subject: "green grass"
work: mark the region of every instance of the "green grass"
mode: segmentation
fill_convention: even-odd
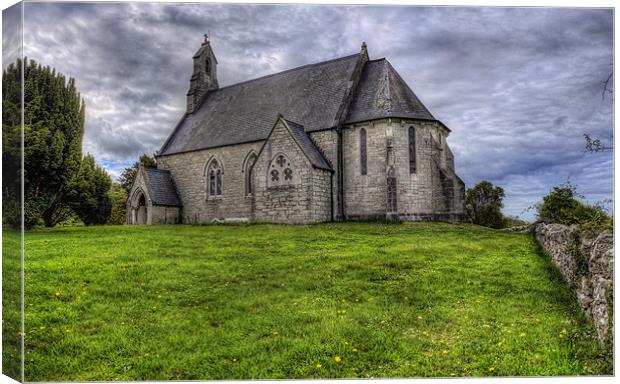
[[[571,292],[529,235],[506,233],[469,225],[414,223],[395,225],[343,223],[308,226],[251,225],[100,227],[63,228],[26,233],[26,381],[108,380],[393,377],[413,377],[611,374],[611,361],[598,353],[594,337]]]
[[[16,231],[7,231],[3,232],[2,249],[2,373],[18,381],[21,380],[21,271],[21,242],[20,233]]]

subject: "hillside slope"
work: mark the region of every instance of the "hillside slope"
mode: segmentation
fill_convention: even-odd
[[[427,223],[388,224],[340,223],[306,226],[248,225],[59,228],[26,233],[26,381],[294,378],[492,376],[610,374],[611,364],[598,355],[591,331],[569,291],[529,235],[505,233],[474,226]]]

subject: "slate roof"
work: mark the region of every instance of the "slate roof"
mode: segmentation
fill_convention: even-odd
[[[417,97],[388,61],[384,57],[383,59],[368,61],[365,65],[351,103],[348,115],[344,123],[346,124],[388,117],[410,118],[414,119],[435,120],[433,116]]]
[[[185,116],[160,151],[160,155],[182,152],[267,139],[279,112],[294,121],[302,122],[307,132],[330,128],[337,125],[336,117],[343,103],[348,86],[360,55],[356,54],[332,60],[305,66],[225,87],[209,92],[198,110],[191,114]]]
[[[333,170],[329,163],[307,134],[303,126],[294,122],[284,119],[282,119],[289,129],[293,137],[297,142],[302,150],[308,158],[313,166],[322,169],[329,170]]]
[[[156,205],[175,206],[182,206],[175,187],[173,180],[169,171],[160,169],[150,168],[144,168],[149,195],[152,203]]]
[[[280,113],[290,120],[303,124],[306,133],[338,126],[338,113],[344,106],[347,90],[351,84],[361,53],[305,66],[210,91],[197,111],[185,115],[160,150],[160,156],[189,151],[263,140],[267,138]],[[436,120],[386,59],[379,59],[366,62],[360,76],[360,80],[352,96],[346,117],[343,123],[347,124],[388,117],[394,117],[431,120]]]

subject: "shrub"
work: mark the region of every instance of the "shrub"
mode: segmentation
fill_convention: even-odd
[[[613,224],[610,218],[601,205],[588,205],[577,200],[578,195],[575,187],[569,184],[557,186],[547,195],[543,199],[543,203],[537,206],[538,214],[538,220],[547,223],[557,223],[567,225],[577,224],[585,228],[596,228],[611,227]]]

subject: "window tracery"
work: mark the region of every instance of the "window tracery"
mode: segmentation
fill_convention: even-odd
[[[269,167],[268,182],[268,187],[278,186],[282,186],[293,185],[295,180],[294,169],[289,159],[283,154],[277,154],[271,162]]]
[[[209,163],[206,174],[208,179],[207,188],[207,195],[213,197],[222,195],[222,180],[223,172],[221,164],[215,159]]]

